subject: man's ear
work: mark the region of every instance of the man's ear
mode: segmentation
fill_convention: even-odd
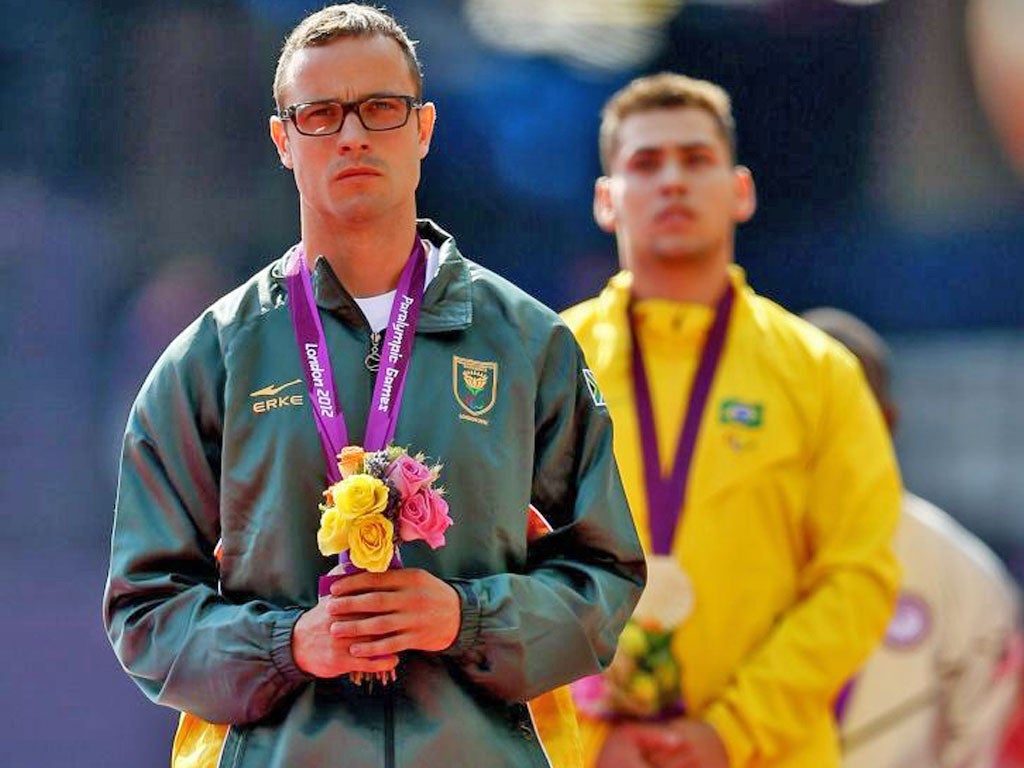
[[[736,194],[736,205],[734,213],[734,218],[737,223],[745,223],[753,217],[757,207],[757,200],[756,189],[752,173],[749,168],[740,165],[734,168],[734,179]]]
[[[274,143],[279,155],[280,160],[283,166],[289,169],[293,169],[293,161],[290,151],[289,138],[285,129],[284,123],[278,116],[274,115],[269,118],[269,129],[271,138]]]
[[[419,156],[422,161],[428,154],[433,133],[436,122],[436,106],[431,102],[426,102],[419,108],[418,115],[418,128],[420,151]]]
[[[608,233],[615,233],[616,219],[611,196],[611,179],[606,176],[601,176],[595,182],[593,206],[594,219],[601,230]]]

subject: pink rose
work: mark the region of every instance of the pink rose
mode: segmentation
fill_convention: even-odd
[[[576,680],[570,686],[571,694],[578,711],[594,719],[598,719],[608,716],[609,712],[608,705],[608,695],[607,686],[603,676],[599,675],[593,675]]]
[[[402,541],[424,540],[431,548],[435,549],[445,544],[445,531],[453,523],[448,514],[448,504],[437,492],[429,488],[423,488],[403,502],[399,514],[399,535]]]
[[[433,480],[430,469],[407,454],[403,453],[391,463],[387,471],[387,478],[395,487],[398,491],[401,499],[406,500],[410,498],[426,485]]]

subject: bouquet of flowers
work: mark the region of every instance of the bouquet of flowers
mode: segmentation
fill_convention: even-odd
[[[611,665],[603,676],[593,676],[574,684],[573,691],[577,704],[584,713],[596,718],[611,719],[631,718],[638,719],[658,719],[681,713],[680,670],[670,650],[674,629],[665,629],[659,622],[630,619],[620,636],[618,649]]]
[[[389,446],[380,451],[367,452],[358,446],[346,446],[337,457],[341,480],[325,489],[317,540],[322,555],[338,555],[342,577],[362,571],[378,572],[403,567],[398,546],[404,542],[424,541],[433,549],[444,546],[446,529],[452,524],[443,488],[436,485],[442,468],[440,464],[427,465],[424,454],[411,455],[405,447]],[[370,676],[385,684],[394,679],[393,672]],[[352,673],[352,682],[361,683],[366,675]]]
[[[401,567],[398,543],[422,540],[434,549],[444,545],[446,530],[452,523],[442,489],[434,486],[440,475],[441,465],[426,466],[424,454],[410,455],[405,448],[390,446],[381,451],[366,452],[359,446],[346,446],[338,456],[338,464],[342,479],[324,491],[325,503],[320,505],[321,516],[317,539],[320,552],[325,555],[341,555],[342,565],[351,564],[350,574],[362,570],[381,573],[391,567]]]
[[[648,561],[648,584],[632,617],[622,631],[613,661],[604,674],[583,678],[572,685],[573,697],[581,713],[595,719],[620,720],[624,719],[663,720],[683,714],[685,710],[682,697],[682,672],[672,651],[672,644],[676,631],[692,611],[693,599],[689,580],[676,563],[667,558],[651,557]]]

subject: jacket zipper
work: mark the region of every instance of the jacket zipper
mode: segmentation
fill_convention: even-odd
[[[395,746],[394,721],[395,717],[394,706],[394,696],[393,691],[389,686],[385,701],[384,724],[384,734],[385,742],[384,746],[385,754],[385,768],[396,768],[395,753]]]
[[[371,373],[375,373],[379,370],[380,360],[382,332],[375,332],[371,331],[370,336],[370,349],[364,360],[364,365]]]
[[[388,686],[386,692],[384,707],[384,760],[385,768],[395,768],[396,764],[395,755],[394,712],[394,699],[393,690]],[[383,332],[370,330],[370,350],[364,361],[365,366],[373,375],[379,370]],[[371,376],[371,388],[374,380]]]
[[[234,726],[229,726],[225,733],[220,749],[218,753],[215,765],[219,768],[233,768],[237,765],[238,755],[238,739],[235,740],[234,751],[230,764],[225,763],[226,752],[228,743],[236,730]]]

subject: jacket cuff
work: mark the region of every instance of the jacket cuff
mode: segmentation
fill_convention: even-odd
[[[754,752],[754,743],[749,733],[728,705],[722,701],[718,701],[710,706],[700,718],[711,726],[722,740],[728,755],[730,768],[741,768],[747,765]]]
[[[480,640],[482,610],[479,599],[470,582],[463,580],[452,579],[446,582],[456,590],[460,599],[460,627],[455,639],[449,647],[442,652],[446,655],[458,657],[463,655],[477,647]]]
[[[301,670],[295,662],[292,650],[292,636],[296,623],[304,611],[300,608],[279,611],[279,617],[273,620],[271,627],[271,644],[270,655],[275,668],[282,676],[288,684],[293,684],[310,681],[314,678]]]

